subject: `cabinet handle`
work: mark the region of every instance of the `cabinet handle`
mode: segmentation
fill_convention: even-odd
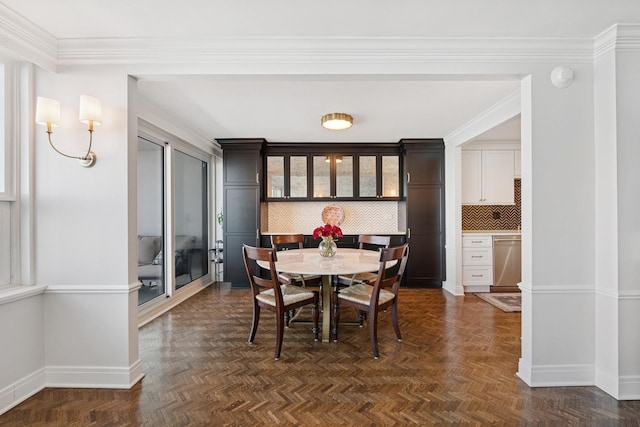
[[[259,181],[259,173],[256,173],[256,182],[257,184],[261,183]]]
[[[411,179],[410,178],[410,172],[407,172],[407,183],[410,183]]]
[[[259,240],[260,238],[260,234],[259,229],[256,229],[256,239]]]
[[[472,255],[471,258],[482,258],[483,256],[476,255]]]
[[[483,275],[481,274],[472,274],[472,277],[483,277]]]
[[[411,231],[409,227],[407,230],[407,239],[410,239],[411,237]]]
[[[480,241],[478,240],[477,240],[472,240],[471,243],[482,243],[481,239]]]

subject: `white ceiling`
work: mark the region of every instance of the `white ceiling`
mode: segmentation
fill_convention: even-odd
[[[591,39],[614,23],[640,22],[640,0],[539,0],[526,2],[515,0],[328,0],[321,2],[306,0],[184,0],[180,2],[167,0],[2,0],[0,4],[10,8],[59,40],[154,38],[198,41],[206,38],[245,37],[407,37],[584,38]],[[407,76],[392,78],[381,76],[290,76],[286,77],[230,76],[160,76],[140,75],[139,90],[141,95],[207,139],[222,138],[263,137],[271,141],[396,141],[401,138],[421,138],[444,137],[519,88],[519,82],[513,79],[498,80]],[[346,131],[328,131],[320,128],[320,116],[332,112],[345,112],[354,116],[354,127]],[[493,131],[482,138],[519,139],[519,121]]]

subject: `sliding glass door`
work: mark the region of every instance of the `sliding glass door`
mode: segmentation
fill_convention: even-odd
[[[142,138],[138,138],[138,270],[138,279],[142,284],[138,294],[138,304],[142,305],[166,293],[165,268],[165,214],[165,165],[165,147]]]
[[[208,256],[209,240],[209,157],[181,141],[170,142],[143,133],[144,137],[138,137],[138,279],[142,285],[138,294],[138,305],[152,306],[159,296],[172,297],[175,292],[197,281],[207,280],[210,273],[210,264]]]
[[[174,232],[175,273],[176,290],[208,273],[208,212],[207,181],[208,173],[207,162],[198,159],[179,150],[174,150]]]

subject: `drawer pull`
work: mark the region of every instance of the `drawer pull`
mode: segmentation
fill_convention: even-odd
[[[484,241],[480,240],[472,240],[471,243],[481,243]]]
[[[472,255],[471,258],[483,258],[483,256],[479,255]]]
[[[472,277],[483,277],[483,275],[481,274],[472,274]]]

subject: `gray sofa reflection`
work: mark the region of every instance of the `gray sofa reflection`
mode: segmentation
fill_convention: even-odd
[[[163,251],[163,240],[162,236],[138,236],[138,279],[142,284],[151,286],[156,282],[161,280],[163,275],[163,264],[164,260]],[[175,237],[175,271],[176,277],[188,273],[189,260],[188,258],[195,246],[196,240],[195,236],[179,235]]]

